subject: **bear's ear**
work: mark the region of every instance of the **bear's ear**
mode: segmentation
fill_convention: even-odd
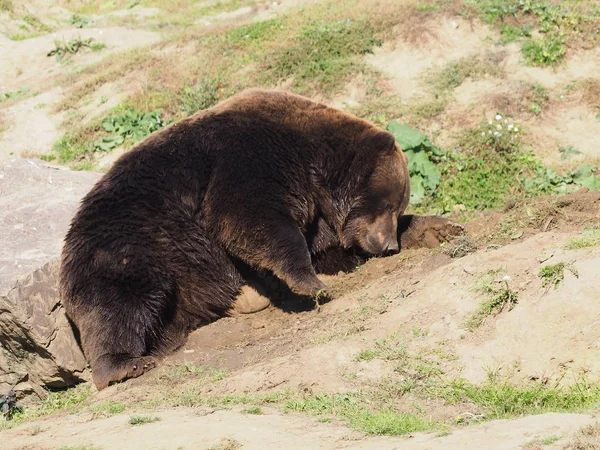
[[[386,131],[380,130],[376,130],[368,133],[363,139],[363,144],[368,148],[376,153],[383,154],[392,154],[396,149],[396,142],[394,136],[390,133]]]

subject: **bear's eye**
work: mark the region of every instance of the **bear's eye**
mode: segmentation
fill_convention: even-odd
[[[394,208],[392,204],[390,203],[385,203],[384,208],[385,210],[389,212],[393,212],[394,210]]]

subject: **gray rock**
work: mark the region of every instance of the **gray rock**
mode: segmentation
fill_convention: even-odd
[[[16,159],[0,164],[0,394],[12,389],[22,394],[34,392],[42,395],[44,387],[58,388],[68,386],[88,378],[87,364],[75,338],[59,298],[57,285],[59,261],[64,236],[83,196],[89,191],[100,175],[94,173],[73,171],[57,167],[43,161],[28,159]]]

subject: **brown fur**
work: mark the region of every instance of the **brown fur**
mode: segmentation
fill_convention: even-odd
[[[80,332],[83,350],[91,364],[95,384],[100,390],[112,382],[139,375],[155,366],[155,357],[166,354],[183,343],[189,331],[227,313],[248,277],[257,271],[271,272],[297,294],[313,296],[326,287],[316,276],[313,259],[332,251],[380,254],[398,250],[397,221],[407,204],[409,188],[405,157],[396,144],[392,135],[350,115],[299,96],[280,92],[256,90],[243,93],[156,133],[119,159],[84,199],[66,237],[62,259],[60,286],[66,312]]]

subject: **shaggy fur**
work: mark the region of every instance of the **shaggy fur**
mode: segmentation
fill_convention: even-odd
[[[246,272],[265,269],[286,283],[295,294],[314,295],[326,286],[315,276],[313,261],[323,254],[355,248],[370,255],[398,251],[397,223],[408,202],[409,191],[406,158],[396,145],[392,135],[350,115],[299,96],[280,92],[256,90],[248,91],[157,132],[120,158],[84,199],[66,237],[62,257],[60,285],[66,312],[80,332],[82,348],[92,367],[93,380],[100,390],[111,382],[138,376],[155,365],[155,356],[164,355],[181,345],[190,331],[226,313],[243,287]]]

